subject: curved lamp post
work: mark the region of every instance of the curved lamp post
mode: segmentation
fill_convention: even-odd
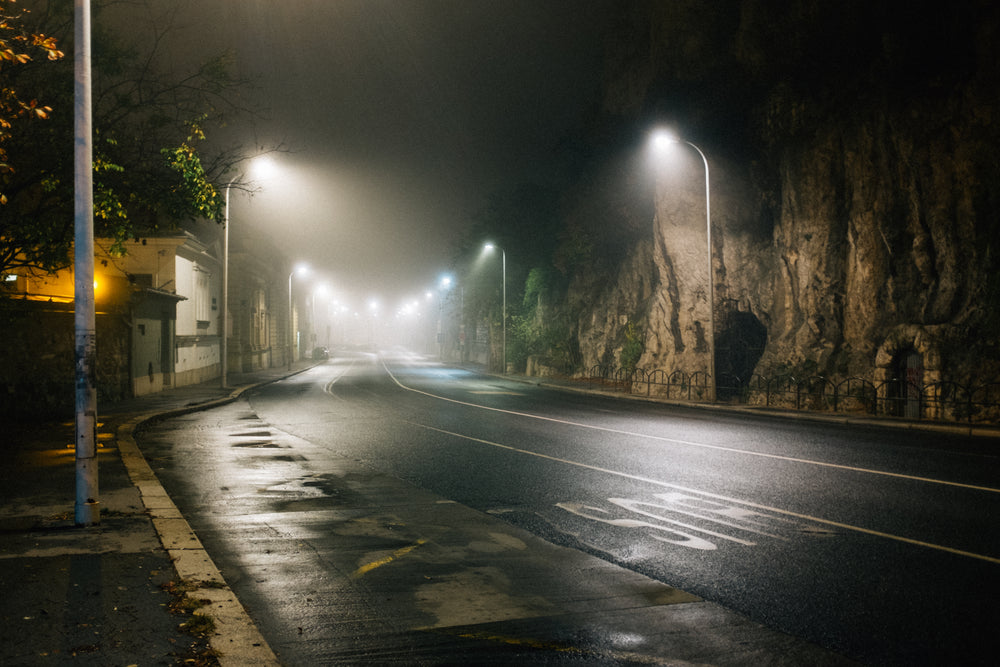
[[[223,226],[224,232],[222,253],[223,257],[222,276],[222,287],[220,333],[220,347],[221,389],[227,389],[228,359],[228,290],[229,260],[229,224],[230,190],[232,183],[226,183],[225,190]]]
[[[240,177],[235,181],[231,181],[225,184],[223,227],[224,231],[222,253],[222,295],[220,312],[221,316],[220,331],[220,351],[221,389],[227,389],[228,361],[228,336],[229,332],[228,321],[229,248],[230,206],[230,192],[231,186],[240,182]],[[266,155],[260,155],[252,159],[251,166],[256,171],[270,172],[272,168],[271,162]]]
[[[506,374],[507,365],[506,344],[506,258],[505,249],[499,247],[492,243],[488,243],[484,245],[484,249],[490,251],[500,249],[502,260],[502,364],[501,375]]]
[[[445,275],[440,278],[438,286],[438,315],[436,329],[436,337],[438,345],[439,357],[439,361],[443,361],[443,350],[445,341],[444,328],[444,304],[446,295],[453,285],[453,278],[449,275]],[[429,291],[429,297],[434,296]]]
[[[290,272],[288,280],[288,346],[287,367],[290,371],[295,347],[294,340],[295,333],[293,323],[292,280],[296,273],[303,275],[309,271],[307,265],[298,265]]]
[[[654,143],[658,146],[683,143],[695,149],[703,161],[705,176],[706,220],[708,263],[709,311],[708,351],[709,357],[709,372],[708,397],[713,403],[716,399],[714,302],[714,278],[710,203],[710,190],[709,167],[705,154],[699,147],[690,141],[682,140],[665,131],[658,131],[654,136]]]

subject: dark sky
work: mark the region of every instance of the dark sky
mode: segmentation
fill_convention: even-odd
[[[232,128],[235,137],[248,146],[283,143],[291,152],[276,155],[273,175],[256,179],[263,191],[251,199],[234,196],[231,208],[232,229],[245,223],[265,227],[291,258],[304,260],[324,273],[334,291],[358,300],[374,297],[387,300],[423,293],[447,267],[453,242],[491,191],[531,178],[546,178],[556,142],[584,120],[599,85],[601,41],[609,4],[606,0],[346,0],[150,0],[155,12],[178,7],[175,51],[235,49],[240,73],[258,79],[253,101],[267,110],[268,119]]]

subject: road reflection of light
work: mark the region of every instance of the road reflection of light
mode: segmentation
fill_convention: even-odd
[[[38,453],[34,458],[34,464],[44,466],[55,466],[62,465],[75,460],[75,447],[71,444],[64,448],[47,450]]]
[[[646,638],[642,635],[636,633],[624,632],[615,632],[608,635],[609,640],[616,648],[633,648],[646,643]]]

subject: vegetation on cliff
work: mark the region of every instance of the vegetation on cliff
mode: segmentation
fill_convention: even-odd
[[[621,356],[629,327],[644,326],[640,367],[695,371],[706,367],[708,319],[704,173],[696,154],[651,169],[644,140],[655,125],[667,124],[704,150],[711,167],[711,183],[717,365],[743,375],[793,370],[818,374],[888,378],[911,349],[921,357],[924,382],[978,376],[990,381],[1000,374],[996,325],[1000,192],[1000,166],[994,154],[1000,140],[997,37],[1000,11],[992,2],[974,1],[925,13],[893,1],[824,3],[801,0],[744,0],[740,2],[625,2],[608,39],[604,101],[579,149],[579,182],[560,201],[559,243],[548,260],[567,285],[559,301],[545,309],[545,318],[568,323],[566,340],[580,347],[564,357],[576,359],[576,372]]]

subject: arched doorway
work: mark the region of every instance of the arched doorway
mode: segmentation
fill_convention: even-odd
[[[921,405],[921,391],[925,387],[941,380],[941,360],[939,327],[923,325],[905,324],[892,328],[876,353],[874,381],[879,388],[879,400],[883,402],[885,414],[910,418],[938,418],[938,407],[933,403]]]
[[[913,419],[920,419],[921,407],[920,403],[924,372],[923,356],[911,346],[897,352],[893,359],[892,368],[892,378],[888,393],[891,401],[891,413],[897,416]]]

